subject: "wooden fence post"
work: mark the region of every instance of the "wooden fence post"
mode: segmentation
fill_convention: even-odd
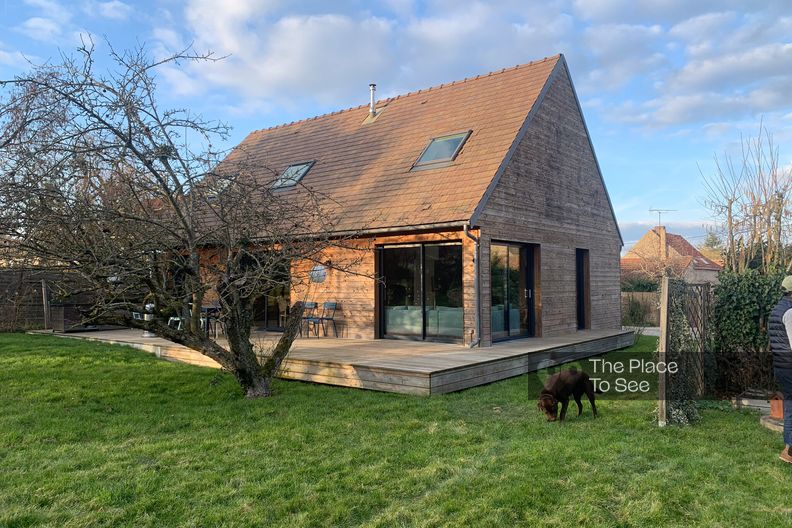
[[[44,315],[44,329],[47,330],[51,328],[51,318],[50,305],[49,292],[48,285],[46,279],[41,279],[42,295],[42,299]]]
[[[664,364],[666,360],[668,337],[668,328],[669,320],[668,316],[669,300],[669,279],[667,275],[663,275],[661,282],[660,313],[660,334],[658,348],[658,362]],[[665,369],[659,369],[658,390],[658,426],[663,427],[667,425],[666,382],[666,378]]]

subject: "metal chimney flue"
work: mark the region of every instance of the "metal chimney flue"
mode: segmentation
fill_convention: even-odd
[[[370,91],[370,102],[369,113],[371,117],[375,117],[376,115],[375,98],[376,84],[372,83],[369,85]]]

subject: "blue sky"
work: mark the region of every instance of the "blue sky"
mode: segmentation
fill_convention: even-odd
[[[163,55],[192,42],[199,51],[212,51],[226,60],[163,70],[160,85],[163,104],[190,108],[234,126],[230,144],[238,143],[249,131],[368,102],[368,82],[378,83],[378,96],[385,97],[522,63],[560,52],[567,58],[627,246],[657,221],[650,208],[676,209],[663,218],[669,230],[687,235],[695,243],[700,242],[711,219],[701,204],[704,193],[699,170],[712,172],[714,154],[739,151],[740,135],[755,136],[761,119],[780,147],[781,164],[792,168],[792,5],[788,0],[743,1],[721,0],[584,0],[484,2],[387,0],[379,2],[356,1],[200,0],[185,1],[0,0],[0,78],[8,78],[30,66],[75,50],[81,35],[93,34],[101,47],[105,37],[117,48],[144,42],[154,55]]]

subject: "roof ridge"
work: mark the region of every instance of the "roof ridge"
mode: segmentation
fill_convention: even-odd
[[[491,71],[487,73],[469,77],[424,88],[396,95],[388,98],[375,101],[375,105],[381,103],[388,103],[409,96],[435,91],[445,87],[459,85],[478,80],[482,78],[486,78],[547,62],[554,59],[558,59],[562,56],[561,52],[551,56],[513,66]],[[355,106],[324,113],[318,115],[259,129],[252,130],[249,135],[265,132],[315,120],[320,118],[366,108],[370,105],[363,104]]]

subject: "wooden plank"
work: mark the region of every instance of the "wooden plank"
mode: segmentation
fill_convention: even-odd
[[[668,335],[668,314],[669,280],[668,276],[663,276],[661,282],[660,325],[660,335],[658,347],[658,363],[666,363]],[[666,385],[666,375],[662,369],[659,374],[658,387],[658,426],[663,427],[667,424]]]
[[[516,357],[533,355],[544,352],[558,354],[567,354],[588,349],[598,350],[602,353],[608,352],[619,348],[623,348],[632,344],[632,332],[624,332],[615,336],[593,339],[565,344],[553,344],[549,346],[542,347],[527,351],[508,354],[498,358],[483,359],[469,366],[472,369],[478,368],[482,365]],[[456,371],[461,370],[460,366],[448,370]]]
[[[342,365],[316,362],[296,361],[286,360],[278,374],[282,377],[305,375],[324,375],[342,378],[359,379],[363,381],[381,382],[391,384],[409,385],[417,387],[430,388],[430,376],[420,373],[407,373],[398,370],[376,369],[371,369],[354,365]]]
[[[622,334],[610,338],[600,339],[594,342],[578,343],[567,347],[537,352],[532,352],[521,356],[486,363],[470,368],[463,368],[434,374],[431,379],[431,386],[432,394],[450,392],[512,377],[544,368],[550,367],[605,353],[632,344],[625,339],[631,334]]]
[[[393,384],[348,378],[343,378],[314,374],[287,374],[281,378],[288,379],[347,387],[398,393],[420,395],[429,395],[430,392],[428,388],[405,385]]]

